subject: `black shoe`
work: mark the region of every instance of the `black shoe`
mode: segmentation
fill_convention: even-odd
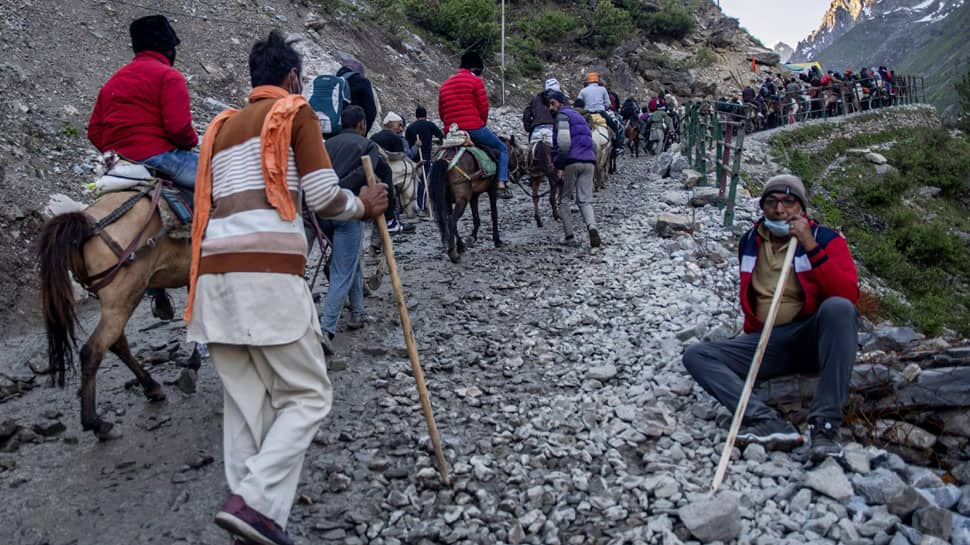
[[[332,336],[326,332],[323,332],[323,335],[321,339],[321,345],[326,356],[331,356],[335,353],[332,342]]]
[[[589,235],[590,245],[592,248],[596,248],[600,246],[602,242],[598,230],[594,227],[590,227],[588,231]]]
[[[839,440],[839,426],[829,421],[815,421],[810,426],[810,436],[811,444],[810,457],[813,462],[818,463],[829,457],[836,458],[841,458],[843,455],[843,448]]]
[[[801,434],[788,422],[779,418],[751,421],[742,428],[737,438],[737,443],[741,447],[754,443],[763,445],[767,450],[790,450],[802,445],[804,440]]]
[[[415,224],[407,223],[401,221],[399,223],[401,227],[401,234],[411,234],[415,232],[416,228]]]
[[[175,312],[173,306],[172,300],[163,289],[159,289],[156,293],[151,294],[152,299],[151,308],[153,316],[161,320],[166,320],[166,321],[174,319]]]
[[[511,199],[513,196],[510,189],[507,185],[504,187],[499,187],[497,191],[499,198],[506,199]]]

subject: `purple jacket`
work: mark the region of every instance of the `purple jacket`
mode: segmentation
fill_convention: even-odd
[[[590,129],[584,117],[574,110],[563,105],[556,117],[556,125],[553,134],[553,159],[557,169],[563,169],[566,165],[574,163],[595,163],[596,158]]]

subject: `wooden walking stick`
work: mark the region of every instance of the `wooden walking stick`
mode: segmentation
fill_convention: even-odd
[[[792,236],[790,240],[784,263],[776,285],[769,310],[744,386],[733,417],[727,440],[722,451],[712,485],[712,493],[716,492],[723,480],[740,427],[741,421],[751,395],[770,335],[773,329],[784,286],[791,269],[795,252],[798,245],[796,237]]]
[[[438,468],[445,485],[451,485],[447,467],[424,378],[408,313],[390,236],[384,216],[380,215],[376,219],[383,245],[383,249],[390,273],[392,285],[395,293],[406,345],[430,437],[434,450]],[[369,187],[377,183],[369,155],[361,158]]]

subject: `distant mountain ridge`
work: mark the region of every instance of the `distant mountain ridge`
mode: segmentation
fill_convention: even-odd
[[[833,0],[819,27],[796,47],[792,62],[819,61],[825,69],[857,71],[860,67],[886,65],[898,73],[925,77],[927,101],[938,107],[944,116],[952,117],[957,96],[952,86],[970,67],[970,51],[966,46],[970,24],[970,0]]]

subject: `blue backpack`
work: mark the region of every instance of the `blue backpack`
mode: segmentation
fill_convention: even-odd
[[[340,119],[344,107],[351,102],[351,95],[348,80],[355,72],[349,71],[340,76],[331,74],[317,76],[313,81],[313,88],[309,103],[316,113],[320,122],[322,133],[326,135],[334,135],[340,133]]]

